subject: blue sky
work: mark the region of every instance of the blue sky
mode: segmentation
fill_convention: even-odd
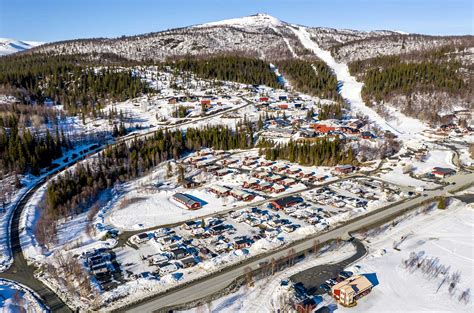
[[[53,41],[78,38],[105,37],[114,37],[138,34],[259,13],[267,13],[285,21],[311,26],[322,26],[338,28],[349,28],[363,30],[388,29],[419,33],[447,35],[452,34],[473,34],[473,0],[347,0],[176,0],[170,1],[154,0],[0,0],[0,37],[12,38],[26,40]]]

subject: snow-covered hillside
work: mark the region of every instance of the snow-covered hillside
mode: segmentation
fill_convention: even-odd
[[[408,54],[414,52],[426,51],[446,46],[470,46],[474,45],[474,36],[441,36],[409,35],[404,35],[397,33],[393,33],[387,36],[370,36],[366,38],[349,41],[332,46],[332,53],[339,61],[343,61],[347,63],[358,60],[362,60],[385,55],[389,55]],[[313,31],[312,35],[314,40],[318,40],[318,34]]]
[[[266,14],[258,14],[239,18],[231,19],[141,35],[111,39],[88,39],[59,42],[46,45],[34,50],[39,52],[72,53],[87,53],[91,52],[106,53],[114,53],[130,59],[148,59],[163,60],[169,57],[188,55],[209,55],[227,53],[237,53],[270,60],[277,59],[291,58],[295,57],[294,51],[299,57],[305,55],[305,50],[296,37],[287,27],[288,23]],[[326,28],[311,28],[311,34],[320,41],[322,46],[326,48],[352,41],[393,35],[396,33],[389,31],[364,32],[352,30],[341,30]]]
[[[44,44],[43,42],[27,41],[22,41],[13,39],[1,38],[0,39],[0,56],[11,54],[18,52],[24,51],[40,45]]]

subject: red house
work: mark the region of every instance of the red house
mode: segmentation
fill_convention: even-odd
[[[250,180],[244,182],[242,186],[245,188],[252,188],[258,185],[258,180],[254,179],[250,179]]]
[[[288,196],[283,198],[275,200],[271,202],[272,206],[277,209],[281,209],[292,206],[298,203],[303,202],[303,199],[300,197],[290,196]]]
[[[266,160],[263,161],[259,164],[262,166],[270,166],[274,164],[274,161]]]
[[[269,98],[267,97],[260,97],[259,101],[262,102],[268,102],[269,100]]]
[[[229,188],[217,185],[209,188],[209,191],[219,196],[225,196],[229,195],[231,189]]]
[[[340,165],[336,166],[335,171],[342,174],[346,174],[350,173],[354,170],[354,166],[348,164],[346,165]]]
[[[180,203],[184,204],[188,209],[195,210],[201,208],[201,203],[193,199],[187,195],[182,193],[176,193],[173,197],[173,199]]]
[[[330,131],[334,131],[337,129],[334,127],[329,126],[322,124],[313,124],[312,126],[316,132],[323,133],[329,133]]]
[[[281,185],[276,184],[271,187],[271,191],[275,193],[279,193],[285,191],[285,187]]]

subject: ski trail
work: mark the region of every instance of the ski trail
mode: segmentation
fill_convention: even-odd
[[[412,133],[406,133],[400,129],[405,130],[404,124],[410,123],[410,126],[413,126],[413,118],[406,122],[400,112],[398,123],[399,121],[398,129],[391,125],[374,110],[370,107],[366,106],[361,96],[361,92],[363,85],[363,83],[357,81],[355,77],[350,74],[347,64],[337,62],[329,51],[321,49],[311,38],[305,27],[294,25],[287,27],[294,32],[304,47],[310,50],[330,67],[334,72],[338,80],[342,82],[342,86],[339,91],[342,97],[350,103],[352,111],[368,117],[372,121],[384,130],[389,130],[408,139],[411,137]],[[407,127],[415,133],[418,133],[427,128],[419,121],[417,121],[416,127]]]
[[[272,25],[268,26],[279,35],[280,35],[283,40],[290,51],[292,55],[294,58],[298,58],[298,57],[293,48],[289,42],[289,40],[284,36],[283,35],[279,30]]]

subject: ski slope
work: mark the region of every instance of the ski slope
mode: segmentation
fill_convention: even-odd
[[[312,39],[306,28],[302,26],[293,25],[289,27],[296,35],[304,47],[310,50],[333,70],[337,78],[342,84],[340,91],[341,96],[349,102],[351,106],[351,110],[367,117],[378,126],[384,130],[388,130],[398,135],[403,139],[410,139],[414,134],[418,134],[426,128],[423,123],[413,119],[406,118],[403,114],[399,113],[393,118],[396,123],[396,126],[388,122],[383,118],[373,109],[365,105],[361,95],[363,83],[357,81],[355,77],[351,75],[347,64],[337,62],[329,51],[321,49]]]

